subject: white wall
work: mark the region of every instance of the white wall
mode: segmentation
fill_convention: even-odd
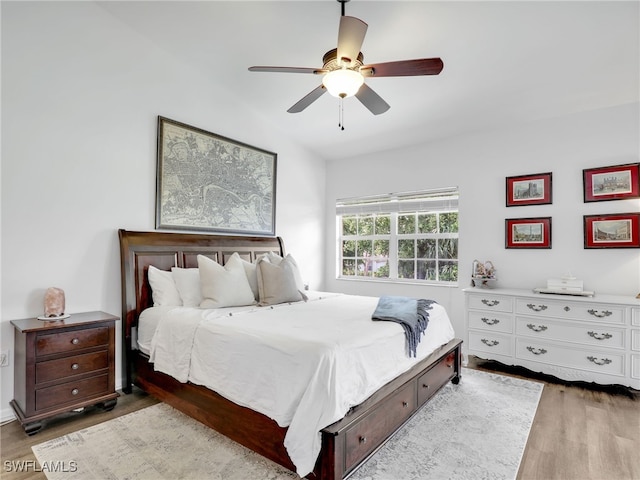
[[[638,103],[614,108],[573,115],[569,117],[537,122],[496,132],[479,133],[462,138],[454,138],[396,151],[331,162],[327,167],[327,220],[326,245],[327,266],[325,285],[328,290],[367,295],[396,294],[432,298],[443,304],[450,313],[458,336],[464,337],[464,301],[462,289],[469,286],[472,260],[491,260],[497,269],[499,287],[528,289],[545,286],[548,278],[557,277],[569,272],[584,281],[585,288],[603,294],[637,295],[640,290],[640,249],[583,249],[583,215],[640,211],[640,199],[590,203],[583,203],[582,175],[585,168],[638,162],[640,158],[640,111]],[[425,189],[458,185],[460,192],[459,215],[460,226],[459,255],[459,288],[376,283],[335,279],[336,249],[335,202],[337,198]],[[552,250],[523,250],[505,249],[504,230],[505,218],[552,216]],[[505,207],[505,176],[553,172],[553,203],[549,205]]]
[[[2,2],[2,295],[0,331],[2,351],[10,350],[13,358],[13,331],[9,320],[42,315],[44,290],[52,285],[65,289],[68,312],[99,310],[121,315],[118,228],[153,231],[155,224],[156,130],[158,114],[278,153],[277,206],[276,233],[284,238],[286,249],[296,257],[308,282],[315,288],[321,287],[324,266],[321,260],[324,217],[324,162],[301,150],[269,126],[268,119],[256,117],[234,94],[216,89],[215,79],[203,77],[130,30],[95,4],[82,2]],[[13,397],[13,368],[1,368],[0,418],[12,416],[8,403]],[[118,344],[117,385],[120,385],[120,348]]]

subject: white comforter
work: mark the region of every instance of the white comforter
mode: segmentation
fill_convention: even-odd
[[[268,307],[250,307],[211,310],[182,307],[154,307],[141,314],[140,330],[143,338],[151,338],[149,353],[155,369],[171,375],[182,382],[190,381],[207,387],[236,403],[250,408],[272,418],[281,426],[289,426],[285,439],[285,447],[300,476],[305,476],[312,471],[321,447],[320,430],[343,417],[351,407],[361,403],[379,388],[454,337],[452,326],[444,308],[435,303],[430,313],[428,327],[418,349],[416,358],[408,357],[403,329],[396,323],[370,320],[377,304],[378,298],[333,294],[315,294],[309,301]],[[145,328],[145,316],[150,320]]]

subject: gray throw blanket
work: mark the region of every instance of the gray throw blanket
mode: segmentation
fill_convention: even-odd
[[[390,321],[398,323],[404,328],[409,356],[416,357],[417,347],[428,324],[429,318],[428,310],[432,309],[432,304],[437,302],[432,300],[420,299],[398,296],[381,296],[377,306],[372,316],[372,320],[377,321]]]

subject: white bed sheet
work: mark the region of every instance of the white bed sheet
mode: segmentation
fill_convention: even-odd
[[[237,404],[248,407],[273,419],[281,426],[289,426],[284,442],[287,451],[301,478],[312,471],[321,447],[320,430],[343,417],[351,407],[360,404],[381,387],[442,345],[454,338],[454,331],[445,309],[435,303],[429,315],[429,325],[418,347],[417,358],[407,356],[405,335],[402,327],[396,323],[370,320],[379,299],[372,297],[317,293],[310,295],[310,301],[267,307],[242,307],[212,310],[177,307],[141,314],[139,344],[150,337],[146,320],[157,315],[155,330],[149,343],[150,356],[156,370],[162,371],[183,382],[188,381],[208,387]]]

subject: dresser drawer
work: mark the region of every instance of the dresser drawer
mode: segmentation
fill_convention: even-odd
[[[109,375],[106,374],[77,381],[73,381],[62,384],[36,390],[36,410],[42,410],[66,404],[78,403],[86,399],[90,399],[99,395],[111,393],[109,389]]]
[[[455,362],[455,353],[451,353],[443,362],[440,362],[427,372],[420,376],[417,381],[418,406],[422,405],[456,374],[454,370]]]
[[[549,300],[545,298],[519,298],[516,302],[516,313],[531,316],[551,317],[558,318],[571,319],[583,321],[594,321],[615,324],[625,324],[624,307],[608,304],[578,303],[576,302]]]
[[[36,384],[40,384],[51,381],[82,374],[98,370],[109,368],[109,360],[108,353],[106,350],[93,353],[72,356],[59,359],[40,362],[36,364]]]
[[[477,309],[504,312],[513,312],[513,298],[508,296],[504,296],[492,294],[474,294],[468,296],[468,307],[472,309]]]
[[[565,367],[585,370],[608,375],[625,376],[625,355],[611,350],[605,350],[582,348],[559,344],[540,342],[532,339],[518,338],[516,342],[516,357],[521,359]]]
[[[345,443],[346,441],[345,470],[349,470],[368,455],[392,432],[411,416],[416,407],[415,382],[410,382],[392,395],[378,408],[358,422],[346,432]]]
[[[477,311],[469,311],[468,316],[468,327],[472,329],[485,330],[496,332],[509,333],[513,333],[513,320],[511,315],[506,313]]]
[[[588,345],[594,345],[621,349],[625,347],[625,329],[607,326],[593,325],[565,322],[544,318],[538,318],[516,317],[516,334],[522,336],[529,336],[541,339],[548,339]]]
[[[77,351],[86,348],[107,345],[109,342],[109,327],[98,327],[79,330],[48,334],[42,334],[37,337],[36,346],[36,355],[40,356]]]
[[[469,349],[473,351],[488,352],[486,353],[508,356],[512,356],[512,339],[510,336],[492,332],[473,331],[469,331]]]

